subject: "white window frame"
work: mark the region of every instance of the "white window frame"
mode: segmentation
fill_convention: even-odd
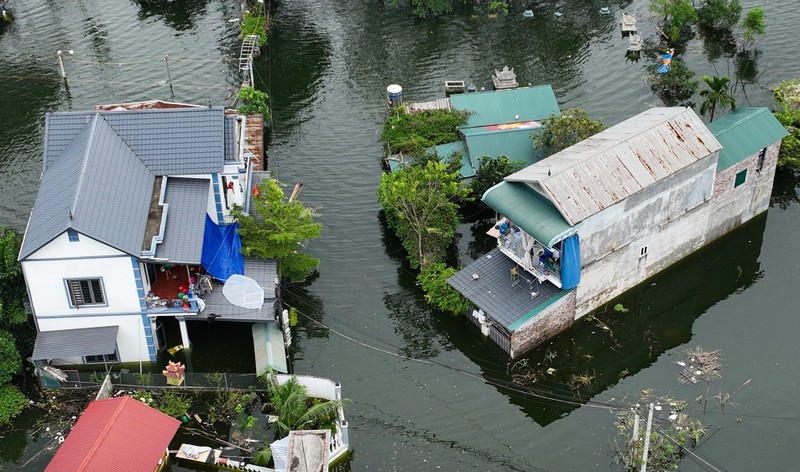
[[[84,278],[64,279],[65,285],[70,306],[74,308],[103,306],[107,306],[107,300],[102,277]],[[92,287],[93,283],[97,285],[102,300],[96,300],[96,294]],[[86,283],[87,292],[84,292],[82,287],[83,283]],[[85,296],[87,293],[91,299],[87,301]]]

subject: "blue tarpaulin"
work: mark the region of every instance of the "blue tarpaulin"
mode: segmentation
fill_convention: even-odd
[[[238,232],[238,223],[222,226],[218,225],[206,214],[205,230],[201,261],[203,266],[210,275],[224,283],[230,276],[235,274],[244,275],[244,257],[241,251],[241,241]]]
[[[580,281],[580,258],[579,239],[577,234],[571,236],[563,241],[561,259],[561,275],[562,289],[571,289],[576,287]]]

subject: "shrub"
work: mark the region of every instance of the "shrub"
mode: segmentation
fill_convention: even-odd
[[[423,268],[418,276],[418,281],[425,292],[425,299],[440,310],[456,314],[461,314],[467,311],[471,303],[445,281],[457,271],[447,266],[443,263],[435,263]]]

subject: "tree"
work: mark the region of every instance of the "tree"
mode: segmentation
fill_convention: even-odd
[[[415,16],[423,18],[430,16],[438,16],[452,11],[456,0],[409,0],[413,8],[412,12]],[[396,6],[399,2],[399,0],[390,0],[391,4]],[[459,0],[463,3],[464,3],[464,0]]]
[[[531,135],[535,144],[546,148],[549,154],[558,152],[598,133],[605,128],[600,120],[592,120],[586,111],[579,108],[564,110],[560,116],[552,115],[544,121],[542,132]]]
[[[13,336],[9,333],[5,331],[0,331],[0,385],[9,383],[15,375],[21,371],[22,366],[21,357],[16,347]]]
[[[270,118],[269,97],[267,93],[258,90],[253,87],[243,87],[239,90],[238,99],[242,101],[237,110],[239,113],[246,114],[261,114],[265,122],[269,122]]]
[[[0,226],[0,328],[6,328],[16,325],[24,324],[29,319],[22,303],[26,296],[25,284],[20,263],[17,259],[21,244],[21,238],[18,233],[8,228]]]
[[[459,198],[467,198],[468,190],[460,186],[458,180],[458,172],[450,172],[443,162],[429,161],[423,166],[412,166],[382,176],[378,192],[378,198],[381,205],[386,212],[389,224],[395,231],[409,254],[409,260],[412,267],[424,267],[442,259],[448,246],[452,243],[459,220],[458,205],[453,201]]]
[[[479,158],[479,166],[473,179],[470,184],[471,194],[476,198],[481,198],[486,191],[490,188],[503,180],[503,178],[523,168],[524,163],[520,161],[511,161],[507,156],[503,155],[496,158],[489,156],[483,156]]]
[[[7,384],[0,386],[0,425],[4,425],[10,422],[15,417],[24,410],[28,403],[28,399],[22,394],[18,388],[11,384]]]
[[[714,30],[718,30],[731,31],[737,24],[741,16],[742,8],[739,0],[707,0],[704,4],[698,11],[698,22],[701,27]]]
[[[448,284],[446,280],[454,274],[456,270],[447,266],[443,263],[433,263],[422,269],[417,278],[421,286],[425,292],[425,299],[434,306],[441,310],[455,314],[463,314],[470,306],[470,302]]]
[[[729,107],[734,111],[736,107],[736,101],[734,97],[729,94],[729,89],[730,77],[711,77],[703,75],[700,79],[707,84],[708,88],[700,91],[700,95],[706,99],[701,105],[700,111],[703,116],[710,111],[710,121],[713,121],[717,107]]]
[[[302,282],[319,266],[319,259],[300,251],[308,240],[316,238],[321,234],[321,224],[314,222],[312,212],[297,200],[291,202],[287,201],[278,181],[269,178],[258,186],[258,195],[252,199],[254,214],[244,215],[240,207],[235,207],[233,213],[239,223],[239,231],[242,241],[242,253],[246,256],[253,256],[263,259],[277,259],[281,277],[294,282]]]
[[[282,384],[278,382],[274,375],[266,375],[262,377],[266,380],[271,405],[279,417],[276,423],[282,436],[286,436],[291,431],[310,429],[330,429],[333,435],[336,430],[336,423],[338,416],[338,411],[344,402],[335,400],[309,399],[305,387],[299,383],[296,377],[292,377]]]
[[[775,116],[788,131],[789,135],[784,138],[782,142],[778,158],[778,166],[782,168],[788,168],[795,169],[800,168],[800,79],[784,81],[772,89],[778,106],[778,110],[774,112]]]
[[[694,7],[691,0],[650,0],[650,10],[655,14],[663,17],[661,24],[668,40],[675,44],[688,36],[687,31],[691,33],[690,29],[692,24],[697,20],[697,12]]]
[[[651,90],[659,96],[666,106],[670,106],[683,105],[687,106],[691,104],[689,101],[694,95],[698,88],[699,82],[692,79],[696,74],[689,69],[680,61],[673,58],[670,65],[670,71],[665,74],[660,74],[656,71],[658,66],[654,66],[651,74],[647,80],[650,86]]]
[[[756,41],[757,39],[765,34],[766,28],[764,10],[762,6],[757,6],[748,11],[748,12],[741,24],[743,31],[743,43],[742,48],[746,49]]]

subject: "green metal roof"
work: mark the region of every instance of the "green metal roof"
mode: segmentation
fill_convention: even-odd
[[[453,108],[472,112],[463,128],[526,121],[543,120],[552,115],[560,116],[560,110],[553,91],[550,85],[520,88],[509,90],[481,92],[451,95],[450,100]]]
[[[462,130],[474,169],[479,166],[479,158],[483,156],[497,157],[503,155],[507,156],[512,161],[523,161],[526,166],[536,162],[544,157],[542,153],[534,149],[531,134],[541,128],[526,128],[498,131],[486,131],[482,128],[471,128]]]
[[[760,150],[784,138],[788,133],[768,108],[739,108],[709,124],[707,126],[724,148],[719,153],[718,170],[723,170],[756,153]]]
[[[570,226],[551,202],[524,183],[503,181],[486,191],[482,198],[483,201],[540,242],[550,247],[574,231],[574,227]]]

